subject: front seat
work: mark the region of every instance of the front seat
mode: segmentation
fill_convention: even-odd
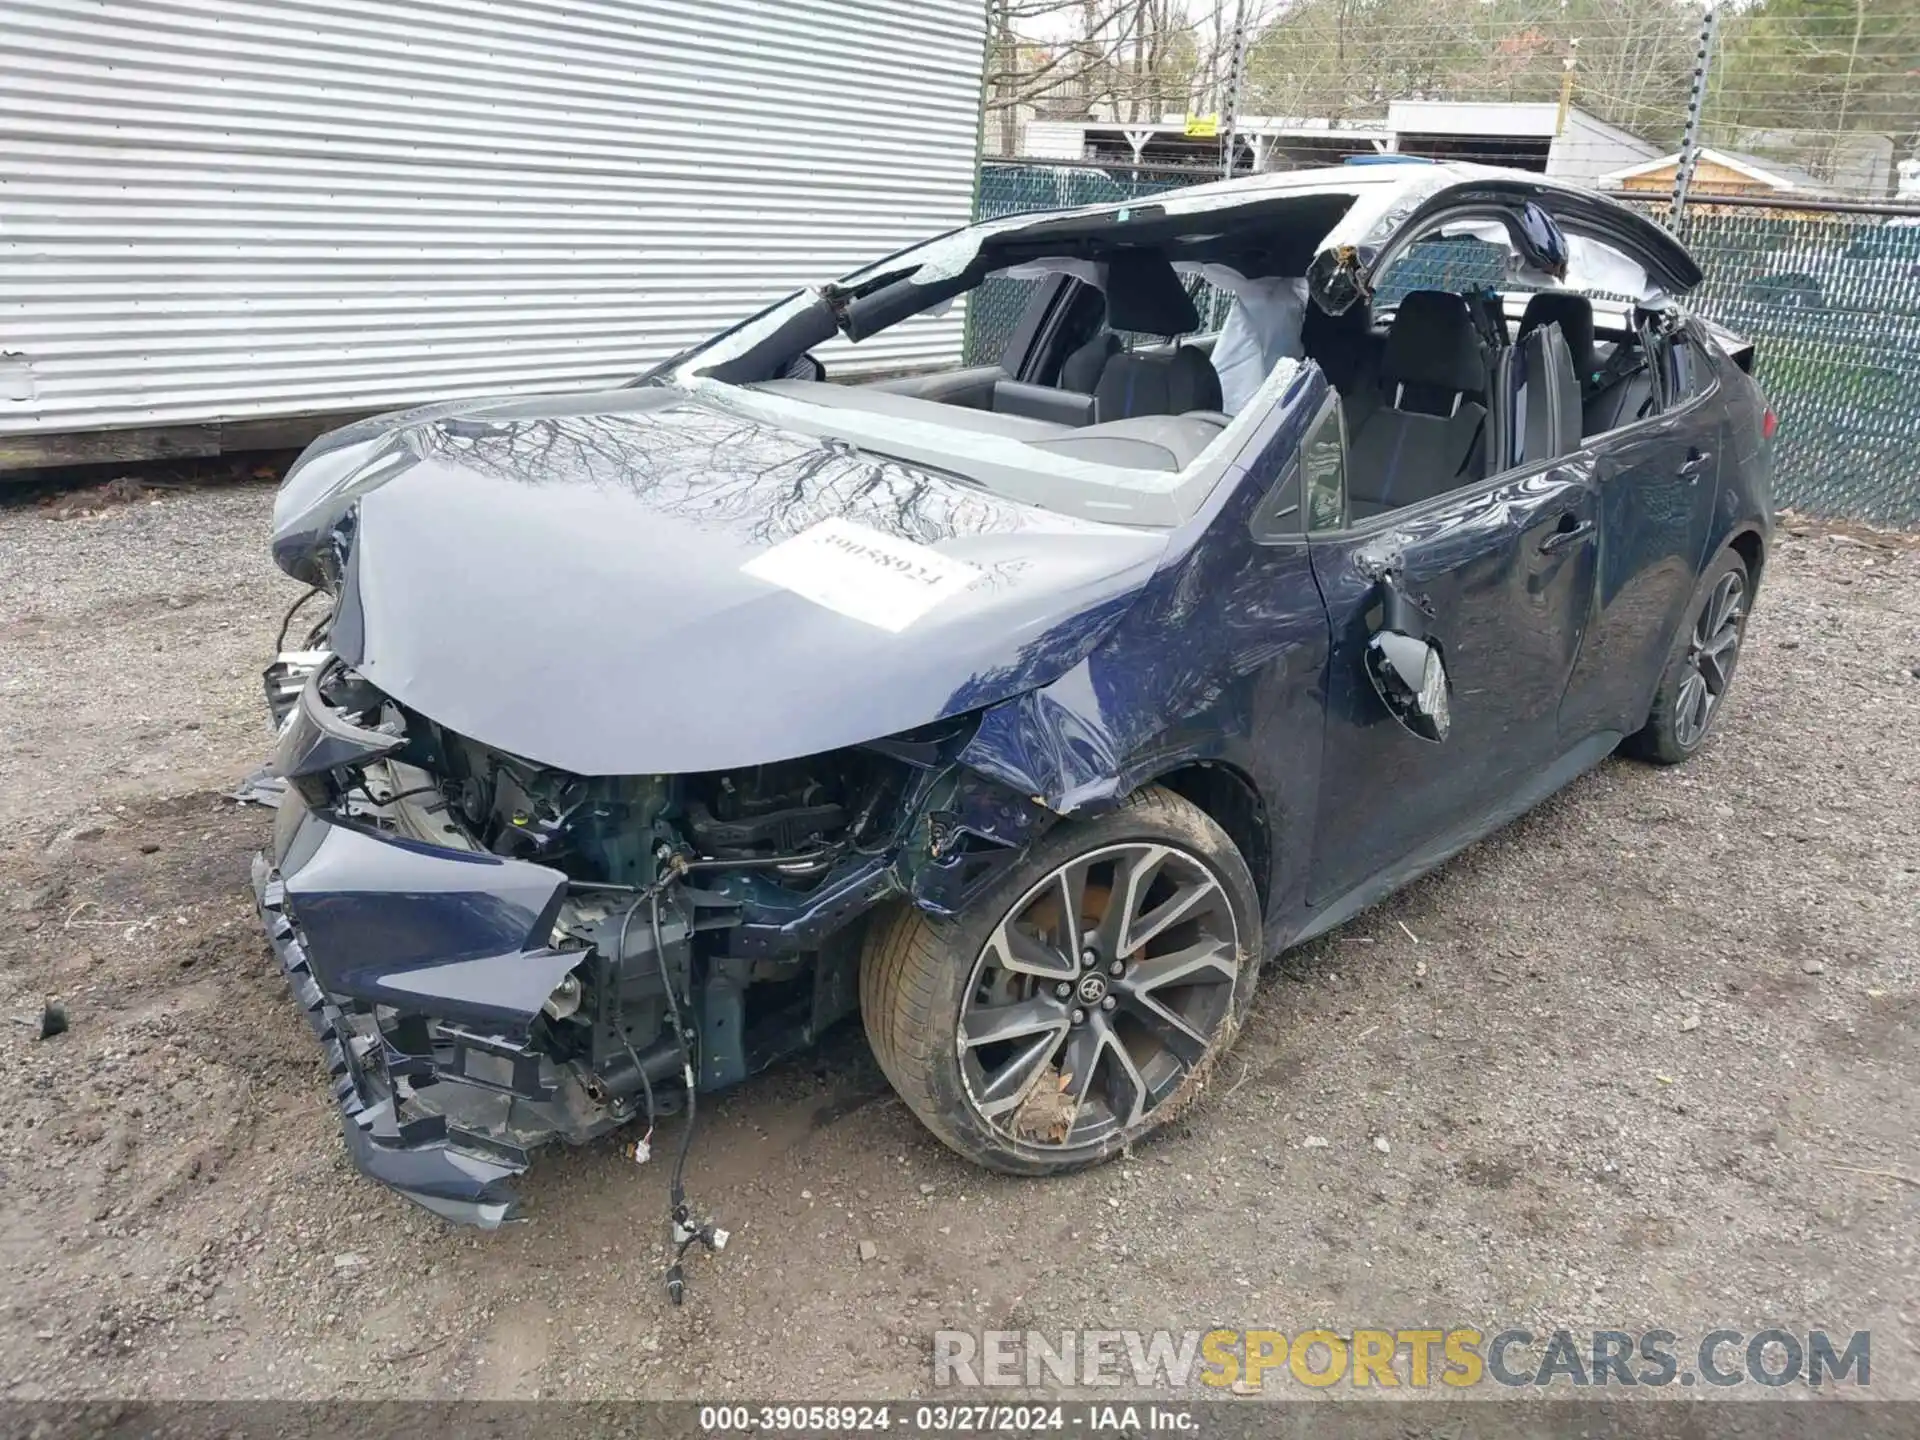
[[[1519,328],[1519,341],[1549,324],[1557,324],[1569,350],[1582,397],[1582,435],[1599,435],[1643,417],[1652,407],[1653,384],[1642,349],[1633,339],[1622,341],[1604,365],[1598,360],[1592,304],[1587,297],[1559,292],[1540,292],[1530,298]]]
[[[1223,400],[1219,379],[1205,353],[1193,346],[1181,346],[1149,354],[1119,347],[1106,355],[1094,387],[1096,423],[1146,416],[1178,415],[1192,411],[1219,412]],[[1108,332],[1131,332],[1170,339],[1199,329],[1197,309],[1168,260],[1154,252],[1123,252],[1107,262],[1105,291]],[[1074,367],[1089,347],[1082,347],[1066,363]]]
[[[1122,348],[1121,338],[1110,330],[1103,329],[1090,340],[1070,352],[1060,366],[1057,388],[1090,396],[1094,393],[1107,362]]]
[[[1381,341],[1373,334],[1370,302],[1361,299],[1336,316],[1309,301],[1303,318],[1301,339],[1304,354],[1316,363],[1341,398],[1349,434],[1356,434],[1372,411],[1377,393],[1378,360]]]
[[[1515,341],[1516,346],[1523,343],[1536,331],[1557,323],[1570,356],[1575,374],[1583,389],[1591,385],[1597,366],[1595,343],[1595,324],[1591,300],[1582,295],[1562,292],[1543,291],[1531,295],[1523,314]]]
[[[1487,375],[1485,353],[1466,300],[1455,293],[1414,290],[1401,301],[1390,328],[1380,362],[1377,405],[1353,434],[1348,472],[1352,514],[1358,519],[1429,499],[1480,477],[1484,469]]]
[[[1568,344],[1557,320],[1527,328],[1515,345],[1503,352],[1497,364],[1488,429],[1489,472],[1558,459],[1580,448],[1582,417],[1581,391]]]

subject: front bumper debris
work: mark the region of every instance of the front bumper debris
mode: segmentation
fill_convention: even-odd
[[[565,881],[558,873],[530,864],[427,846],[309,808],[290,789],[280,805],[272,851],[256,857],[251,878],[267,936],[305,1018],[325,1049],[348,1151],[361,1172],[449,1220],[492,1228],[516,1217],[518,1201],[508,1183],[528,1168],[533,1148],[559,1138],[578,1143],[612,1128],[625,1118],[589,1100],[576,1074],[529,1047],[529,1031],[541,1005],[582,956],[544,945]]]
[[[449,1126],[445,1116],[422,1116],[408,1122],[400,1119],[392,1066],[409,1058],[388,1050],[374,1026],[372,1034],[320,988],[297,931],[285,911],[285,888],[264,853],[255,857],[252,874],[256,901],[272,947],[308,1024],[324,1047],[348,1153],[360,1172],[449,1220],[492,1228],[516,1217],[519,1202],[506,1183],[529,1168],[528,1155],[475,1146]]]

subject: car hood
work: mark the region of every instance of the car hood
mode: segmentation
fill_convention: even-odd
[[[1166,534],[1066,517],[995,496],[955,477],[751,420],[675,389],[649,386],[605,395],[435,408],[359,424],[316,442],[288,476],[275,509],[275,559],[297,578],[330,580],[337,590],[333,647],[384,693],[431,720],[497,749],[583,775],[706,772],[812,754],[884,736],[1001,700],[1057,679],[1108,631],[1160,561]]]

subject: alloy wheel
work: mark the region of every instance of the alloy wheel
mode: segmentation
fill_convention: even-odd
[[[1731,680],[1743,632],[1745,588],[1744,577],[1736,570],[1725,574],[1715,587],[1698,618],[1691,636],[1674,713],[1674,737],[1683,750],[1692,750],[1702,741]]]
[[[1136,842],[1104,847],[1059,866],[1023,895],[996,927],[977,958],[964,996],[956,1038],[968,1102],[990,1127],[1007,1139],[1065,1154],[1098,1146],[1116,1133],[1131,1129],[1175,1093],[1221,1038],[1232,1013],[1241,952],[1232,903],[1216,874],[1196,856],[1162,842]]]

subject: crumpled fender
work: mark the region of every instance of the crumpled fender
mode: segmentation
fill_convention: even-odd
[[[1048,683],[986,707],[957,763],[1011,788],[1056,814],[1085,813],[1110,806],[1153,778],[1190,763],[1226,760],[1250,770],[1270,761],[1249,751],[1262,714],[1270,724],[1275,704],[1312,683],[1325,664],[1330,636],[1317,588],[1294,548],[1262,546],[1250,531],[1255,510],[1291,460],[1328,387],[1316,366],[1308,365],[1299,375],[1259,436],[1250,445],[1243,473],[1223,480],[1206,508],[1171,538],[1161,565],[1102,639]]]
[[[1118,797],[1123,757],[1120,744],[1102,714],[1089,662],[1084,659],[1056,682],[985,710],[975,733],[958,758],[960,764],[1031,797],[1037,803],[1057,813],[1069,813],[1109,802]]]

